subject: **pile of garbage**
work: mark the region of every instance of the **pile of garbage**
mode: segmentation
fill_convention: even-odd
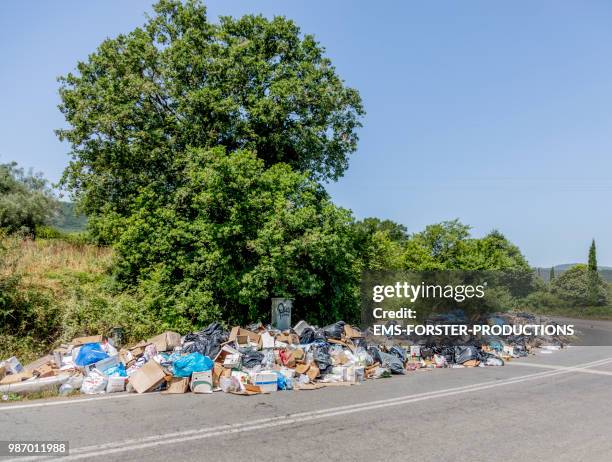
[[[233,327],[229,332],[216,322],[202,330],[185,336],[169,331],[131,346],[121,348],[103,335],[76,338],[54,350],[48,355],[24,367],[15,356],[0,363],[0,394],[32,392],[56,388],[63,395],[78,391],[85,394],[113,393],[126,391],[140,393],[155,391],[166,393],[211,393],[218,390],[239,395],[250,395],[286,390],[306,390],[335,385],[353,385],[368,379],[375,379],[422,369],[503,366],[505,361],[530,354],[537,347],[549,352],[563,347],[567,339],[524,337],[467,339],[462,344],[450,343],[443,339],[412,339],[380,338],[340,321],[320,329],[301,320],[292,329],[281,331],[260,323],[243,327]],[[489,322],[530,322],[527,314],[502,314],[490,317]]]

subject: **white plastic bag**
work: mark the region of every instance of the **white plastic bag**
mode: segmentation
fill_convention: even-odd
[[[83,380],[81,388],[81,393],[86,394],[96,394],[105,393],[107,384],[108,382],[108,378],[94,369]]]

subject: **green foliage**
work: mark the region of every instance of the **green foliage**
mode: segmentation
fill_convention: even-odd
[[[551,266],[549,276],[549,281],[553,281],[555,278],[555,273],[554,266]]]
[[[162,198],[147,188],[136,199],[137,209],[119,224],[123,231],[116,246],[118,254],[117,268],[119,280],[155,295],[154,310],[159,320],[170,325],[187,321],[195,326],[221,319],[240,323],[269,318],[269,297],[288,296],[296,298],[296,316],[319,322],[343,318],[354,320],[357,313],[358,282],[360,263],[353,237],[352,219],[349,212],[333,205],[325,192],[318,184],[284,164],[277,164],[269,168],[253,153],[241,150],[228,155],[222,147],[211,150],[191,150],[182,170],[183,186]]]
[[[355,246],[359,249],[360,257],[363,263],[363,268],[367,270],[396,270],[401,269],[403,248],[408,238],[407,229],[402,225],[389,220],[382,220],[375,218],[367,218],[361,221],[358,221],[353,225],[354,231]]]
[[[34,235],[36,227],[48,223],[53,216],[57,209],[57,203],[48,187],[47,182],[39,174],[25,173],[23,169],[17,167],[17,163],[13,162],[8,164],[0,164],[0,229],[4,229],[11,233],[18,233],[30,235]]]
[[[63,184],[75,192],[84,210],[93,221],[91,227],[109,242],[118,236],[104,224],[108,215],[128,216],[142,188],[162,196],[183,186],[183,162],[188,161],[190,147],[210,149],[221,145],[231,152],[245,148],[257,153],[267,168],[282,161],[301,173],[308,171],[316,179],[338,179],[348,167],[348,154],[355,151],[360,120],[364,112],[358,91],[345,86],[321,46],[309,35],[303,35],[293,22],[282,17],[269,20],[261,16],[222,17],[217,25],[208,21],[205,8],[199,0],[162,0],[154,5],[155,14],[144,25],[127,34],[105,40],[87,60],[78,64],[77,71],[61,78],[61,109],[70,128],[56,131],[61,139],[71,143],[73,160],[64,175]]]
[[[596,272],[598,271],[597,259],[596,254],[596,247],[594,239],[593,239],[589,250],[588,261],[588,267],[589,271]]]
[[[608,294],[607,285],[598,273],[594,273],[589,270],[587,265],[580,264],[574,266],[554,279],[551,284],[551,289],[552,293],[564,301],[566,305],[574,306],[599,305],[605,305],[608,300]]]
[[[417,271],[438,270],[512,270],[530,271],[528,263],[518,248],[497,231],[493,231],[481,239],[470,238],[470,227],[455,220],[427,226],[424,231],[411,235],[406,244],[403,259],[404,269]]]

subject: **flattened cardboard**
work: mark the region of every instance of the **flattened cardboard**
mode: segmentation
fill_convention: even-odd
[[[359,338],[363,337],[362,333],[348,324],[345,324],[344,329],[344,336],[349,339],[354,338]]]
[[[146,341],[147,343],[154,344],[158,352],[171,351],[177,346],[181,346],[181,337],[178,333],[171,331],[167,331]]]
[[[37,368],[33,371],[33,374],[40,378],[50,377],[56,375],[57,369],[55,369],[49,364],[43,364],[43,365]]]
[[[231,329],[228,341],[234,341],[238,339],[238,336],[247,336],[249,341],[259,345],[261,335],[236,326]]]
[[[153,389],[159,385],[165,378],[164,372],[161,366],[153,360],[146,363],[129,378],[129,382],[137,393],[143,393]]]
[[[182,394],[187,392],[189,388],[190,382],[190,377],[181,378],[183,377],[172,377],[169,382],[165,391],[161,392],[161,394]]]
[[[26,380],[33,377],[33,373],[30,371],[24,371],[17,374],[10,374],[6,376],[1,380],[0,381],[0,385],[6,385],[18,383],[24,380]]]
[[[103,336],[101,335],[97,335],[93,336],[89,336],[74,338],[70,343],[74,346],[78,346],[83,345],[89,343],[99,343],[103,341]]]

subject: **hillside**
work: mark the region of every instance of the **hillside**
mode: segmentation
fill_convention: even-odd
[[[612,282],[612,267],[604,266],[600,266],[598,270],[600,274],[605,281]],[[546,281],[549,281],[550,271],[550,267],[535,267],[534,269],[539,276]],[[558,275],[562,273],[572,267],[578,263],[572,263],[570,264],[565,264],[555,265],[554,268],[555,274]]]
[[[74,203],[61,201],[58,215],[52,219],[51,224],[54,228],[67,233],[74,232],[80,232],[85,230],[87,223],[87,219],[85,215],[80,214],[76,211],[76,207]]]

